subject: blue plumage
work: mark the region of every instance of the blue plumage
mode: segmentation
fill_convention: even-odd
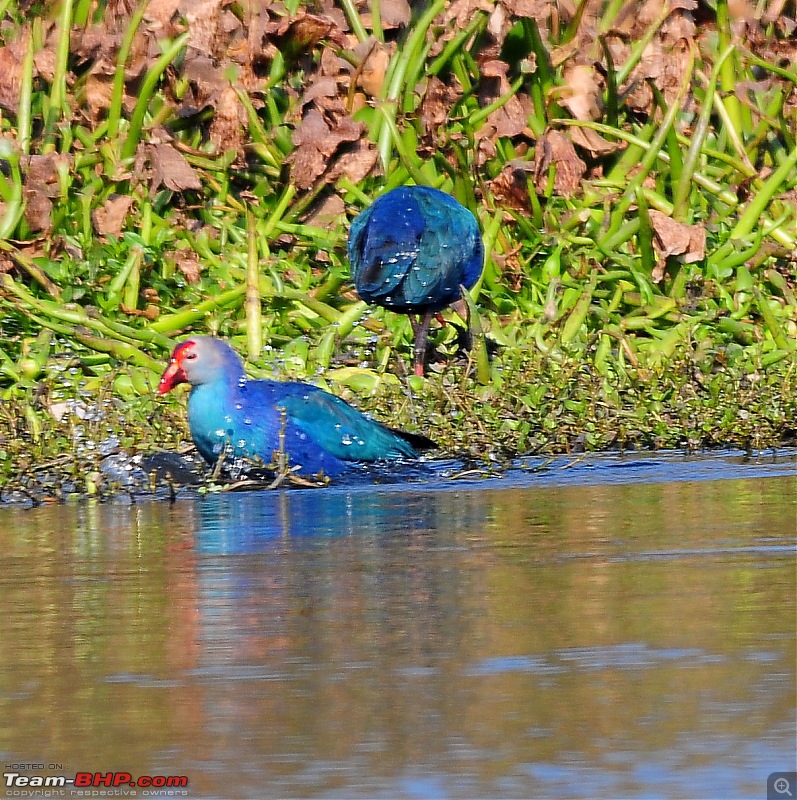
[[[352,221],[348,241],[348,254],[353,279],[360,297],[367,302],[383,306],[398,312],[423,315],[416,329],[416,372],[422,373],[427,330],[431,315],[460,299],[460,285],[470,288],[477,282],[483,267],[484,250],[476,218],[471,212],[446,193],[425,186],[403,186],[382,195]]]
[[[483,264],[483,247],[477,221],[473,214],[450,195],[430,187],[418,186],[403,186],[384,194],[352,221],[348,241],[348,252],[353,278],[359,294],[364,300],[402,312],[439,311],[460,298],[460,284],[470,289],[480,277]]]
[[[337,475],[354,461],[375,461],[417,457],[416,447],[429,447],[432,443],[424,437],[391,430],[358,411],[343,400],[309,384],[248,379],[239,358],[231,348],[220,340],[204,337],[196,337],[178,345],[161,380],[159,391],[163,395],[180,382],[187,382],[193,385],[188,402],[188,421],[193,440],[204,459],[214,464],[222,453],[253,459],[259,458],[267,465],[280,446],[280,434],[284,432],[284,447],[291,465],[301,465],[302,473]]]

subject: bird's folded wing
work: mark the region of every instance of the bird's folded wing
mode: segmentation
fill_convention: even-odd
[[[443,213],[439,225],[427,225],[419,244],[415,268],[408,271],[403,290],[406,297],[419,306],[430,304],[441,307],[449,304],[460,296],[459,285],[465,281],[465,266],[473,250],[474,244],[471,237],[467,237],[467,231],[458,231],[454,225],[455,218],[447,218]]]
[[[398,219],[390,227],[380,223],[379,218],[373,221],[366,211],[362,219],[357,217],[352,224],[348,246],[348,253],[354,279],[360,293],[368,300],[381,299],[389,296],[411,271],[418,255],[418,237],[407,220]]]
[[[384,426],[364,415],[338,397],[321,390],[317,389],[300,395],[285,397],[276,404],[284,409],[290,422],[326,451],[341,459],[372,461],[406,456],[413,457],[415,452],[411,444]]]

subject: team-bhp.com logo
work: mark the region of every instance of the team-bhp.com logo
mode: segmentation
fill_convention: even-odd
[[[77,772],[73,778],[60,775],[24,775],[18,772],[3,772],[7,797],[94,796],[100,788],[103,796],[134,796],[135,792],[121,791],[130,787],[143,789],[142,795],[156,795],[162,798],[164,789],[178,790],[188,787],[188,778],[184,776],[153,776],[145,775],[134,778],[132,774],[125,772]],[[167,795],[185,795],[187,792],[171,791]],[[114,788],[118,791],[106,791]],[[158,791],[148,791],[156,788]]]

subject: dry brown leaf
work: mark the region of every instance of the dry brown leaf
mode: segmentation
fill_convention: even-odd
[[[565,69],[563,78],[567,88],[567,92],[562,98],[562,104],[566,106],[576,120],[593,121],[599,119],[602,113],[602,93],[594,67],[580,64],[571,66]]]
[[[228,86],[221,94],[218,99],[209,132],[209,137],[217,152],[236,151],[241,159],[246,135],[245,124],[245,112],[235,91],[232,87]]]
[[[136,4],[135,0],[108,0],[105,5],[105,10],[104,19],[109,28],[113,28],[117,27],[124,21],[128,21],[135,8]]]
[[[52,213],[53,203],[39,184],[25,185],[24,193],[25,203],[25,219],[31,231],[46,234],[52,229]]]
[[[265,25],[264,33],[273,39],[276,46],[281,49],[288,41],[292,47],[309,50],[316,46],[323,38],[342,46],[347,44],[345,37],[333,18],[324,16],[301,12],[292,17],[284,17]]]
[[[353,142],[358,140],[363,130],[363,126],[347,117],[343,117],[335,121],[333,129],[318,109],[312,108],[307,112],[299,125],[294,131],[293,140],[297,147],[288,159],[292,166],[292,177],[300,188],[309,188],[326,169],[328,160],[343,142]]]
[[[336,194],[330,194],[319,203],[314,205],[310,213],[304,221],[310,225],[324,229],[334,229],[340,224],[341,218],[345,213],[345,205],[342,199]]]
[[[171,255],[175,265],[183,275],[189,284],[193,284],[199,281],[201,272],[201,267],[197,253],[190,249],[174,251]]]
[[[291,175],[293,180],[300,189],[308,189],[312,187],[316,179],[325,171],[327,164],[326,159],[317,148],[310,146],[299,146],[287,159],[291,165]]]
[[[493,0],[453,0],[448,5],[439,19],[441,33],[435,40],[430,50],[430,55],[435,56],[439,54],[450,40],[461,30],[467,27],[476,11],[480,10],[492,15],[496,7]]]
[[[338,84],[334,77],[328,76],[322,76],[310,85],[302,96],[300,105],[304,106],[312,102],[319,101],[318,105],[323,108],[325,98],[336,97],[338,94]]]
[[[772,84],[772,77],[759,81],[741,81],[735,84],[734,89],[734,93],[739,100],[743,101],[748,97],[753,97],[760,96],[771,88]]]
[[[574,38],[569,42],[563,45],[553,48],[550,53],[549,58],[552,66],[557,67],[564,63],[582,50],[583,44],[578,38]]]
[[[334,182],[341,176],[346,176],[354,185],[358,184],[368,176],[377,164],[378,154],[374,145],[369,141],[360,139],[338,158],[329,174],[329,181]]]
[[[483,78],[499,78],[506,77],[510,66],[505,62],[499,59],[492,59],[481,63],[480,68],[481,74]]]
[[[488,18],[487,30],[492,38],[496,43],[497,51],[500,52],[500,43],[503,42],[509,29],[510,24],[506,10],[502,5],[496,4]]]
[[[662,26],[661,31],[661,35],[662,41],[665,47],[670,47],[680,40],[693,41],[695,37],[696,27],[691,13],[687,10],[675,10]]]
[[[0,107],[14,114],[18,113],[23,60],[25,53],[27,36],[20,36],[20,38],[5,46],[0,48],[0,84]]]
[[[57,166],[61,165],[62,169],[69,169],[70,159],[67,155],[51,153],[46,155],[34,155],[24,159],[22,163],[25,175],[24,197],[25,201],[25,218],[32,231],[48,234],[52,228],[52,212],[53,204],[51,199],[61,195],[61,185]]]
[[[59,176],[59,168],[67,172],[71,167],[71,160],[70,156],[53,152],[46,155],[33,155],[23,160],[23,166],[25,174],[26,185],[37,185],[50,199],[61,195],[61,186]]]
[[[152,187],[156,188],[161,185],[173,191],[198,190],[203,187],[197,173],[181,153],[170,144],[164,143],[149,145],[149,153],[153,169]]]
[[[197,86],[204,95],[213,96],[219,93],[229,85],[229,81],[218,68],[215,60],[209,56],[195,51],[189,51],[186,55],[183,65],[182,76]]]
[[[438,128],[445,123],[448,118],[451,107],[461,93],[449,86],[435,76],[430,76],[419,109],[422,134],[433,141]]]
[[[48,37],[45,47],[34,54],[34,63],[37,74],[51,84],[54,79],[56,63],[56,44],[52,37]]]
[[[528,212],[530,208],[530,202],[528,186],[528,173],[533,169],[532,165],[526,162],[510,162],[503,169],[489,184],[494,198],[499,205],[521,211]]]
[[[95,65],[87,77],[85,83],[86,101],[92,119],[96,122],[102,112],[110,107],[113,91],[113,77],[114,69],[111,63],[102,58]]]
[[[610,142],[591,129],[573,126],[569,128],[569,134],[571,139],[576,146],[580,147],[589,152],[592,157],[598,157],[618,150],[626,146],[619,141]]]
[[[754,6],[747,0],[729,0],[728,5],[728,14],[733,22],[742,21],[752,21],[756,19],[756,11]],[[690,9],[688,10],[694,10],[694,7]]]
[[[551,13],[552,9],[552,3],[548,0],[501,0],[502,4],[512,16],[530,18],[538,20],[541,28],[545,27],[542,23],[547,20]]]
[[[151,321],[155,320],[159,315],[160,311],[157,306],[150,304],[143,310],[129,307],[120,302],[120,309],[125,315],[145,318]]]
[[[321,50],[320,67],[320,74],[330,76],[340,80],[345,73],[347,75],[353,68],[351,64],[346,60],[340,57],[333,48],[325,48]],[[355,54],[360,58],[365,57],[370,47],[370,42],[365,42],[357,45],[354,49]]]
[[[397,28],[405,26],[410,22],[411,16],[411,11],[410,4],[405,0],[381,0],[380,8],[381,14],[381,24],[384,31],[393,30]],[[371,7],[370,3],[366,4],[361,4],[363,23],[367,29],[372,29],[373,18],[370,11]]]
[[[534,163],[534,183],[537,193],[543,194],[547,191],[549,167],[555,167],[554,192],[563,196],[569,196],[580,190],[583,177],[586,171],[586,165],[578,156],[570,139],[564,134],[555,130],[548,130],[537,142]]]
[[[133,197],[126,195],[110,195],[102,207],[95,209],[92,213],[92,221],[97,235],[112,235],[119,236],[123,229],[125,220],[133,202]]]
[[[496,145],[495,127],[486,123],[478,132],[477,162],[477,166],[483,166],[495,157],[497,152]]]
[[[382,27],[386,30],[408,25],[411,18],[411,11],[410,4],[405,0],[382,0],[381,7]]]
[[[513,94],[503,105],[488,116],[484,127],[477,132],[477,138],[483,138],[492,127],[490,134],[499,137],[513,137],[527,132],[527,120],[531,110],[528,98],[525,94],[522,99]],[[480,66],[483,78],[480,93],[480,101],[482,105],[488,105],[500,97],[504,97],[512,91],[507,76],[508,64],[498,59],[484,61]]]
[[[178,6],[179,11],[185,17],[190,37],[189,42],[191,47],[206,55],[215,55],[220,45],[220,21],[221,11],[224,0],[181,0]]]
[[[652,280],[657,283],[661,281],[665,274],[667,258],[671,256],[678,256],[685,263],[693,263],[701,260],[705,257],[706,229],[702,226],[685,224],[676,221],[658,210],[650,209],[649,215],[654,234],[653,245],[659,259],[652,273]]]
[[[326,155],[332,154],[337,144],[332,134],[330,127],[323,115],[318,109],[314,108],[308,110],[304,117],[293,133],[293,141],[299,148],[306,147],[311,147]]]
[[[176,15],[180,0],[151,0],[147,5],[144,18],[149,24],[153,31],[160,35],[170,30],[172,21]]]
[[[390,52],[385,46],[377,43],[372,48],[361,68],[358,78],[358,85],[362,87],[366,94],[372,97],[378,97],[383,89],[386,71],[390,62]]]

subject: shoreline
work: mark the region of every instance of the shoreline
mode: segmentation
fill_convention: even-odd
[[[461,459],[424,457],[416,462],[402,461],[394,464],[360,465],[326,484],[285,481],[274,487],[272,477],[261,470],[213,483],[210,469],[202,470],[197,453],[180,454],[164,451],[127,459],[133,468],[126,483],[113,483],[120,467],[116,454],[106,457],[109,461],[103,474],[108,483],[94,492],[67,491],[61,496],[48,495],[46,485],[41,485],[39,497],[34,491],[17,489],[0,490],[0,509],[32,509],[44,505],[92,502],[136,504],[140,502],[173,502],[199,499],[205,496],[243,492],[324,490],[331,491],[443,491],[476,487],[488,481],[497,482],[503,488],[600,485],[608,482],[625,484],[775,477],[797,477],[797,440],[787,444],[756,450],[722,447],[692,451],[683,449],[594,451],[550,456],[528,455],[516,458],[508,465],[491,468]],[[788,469],[769,469],[790,464]]]

